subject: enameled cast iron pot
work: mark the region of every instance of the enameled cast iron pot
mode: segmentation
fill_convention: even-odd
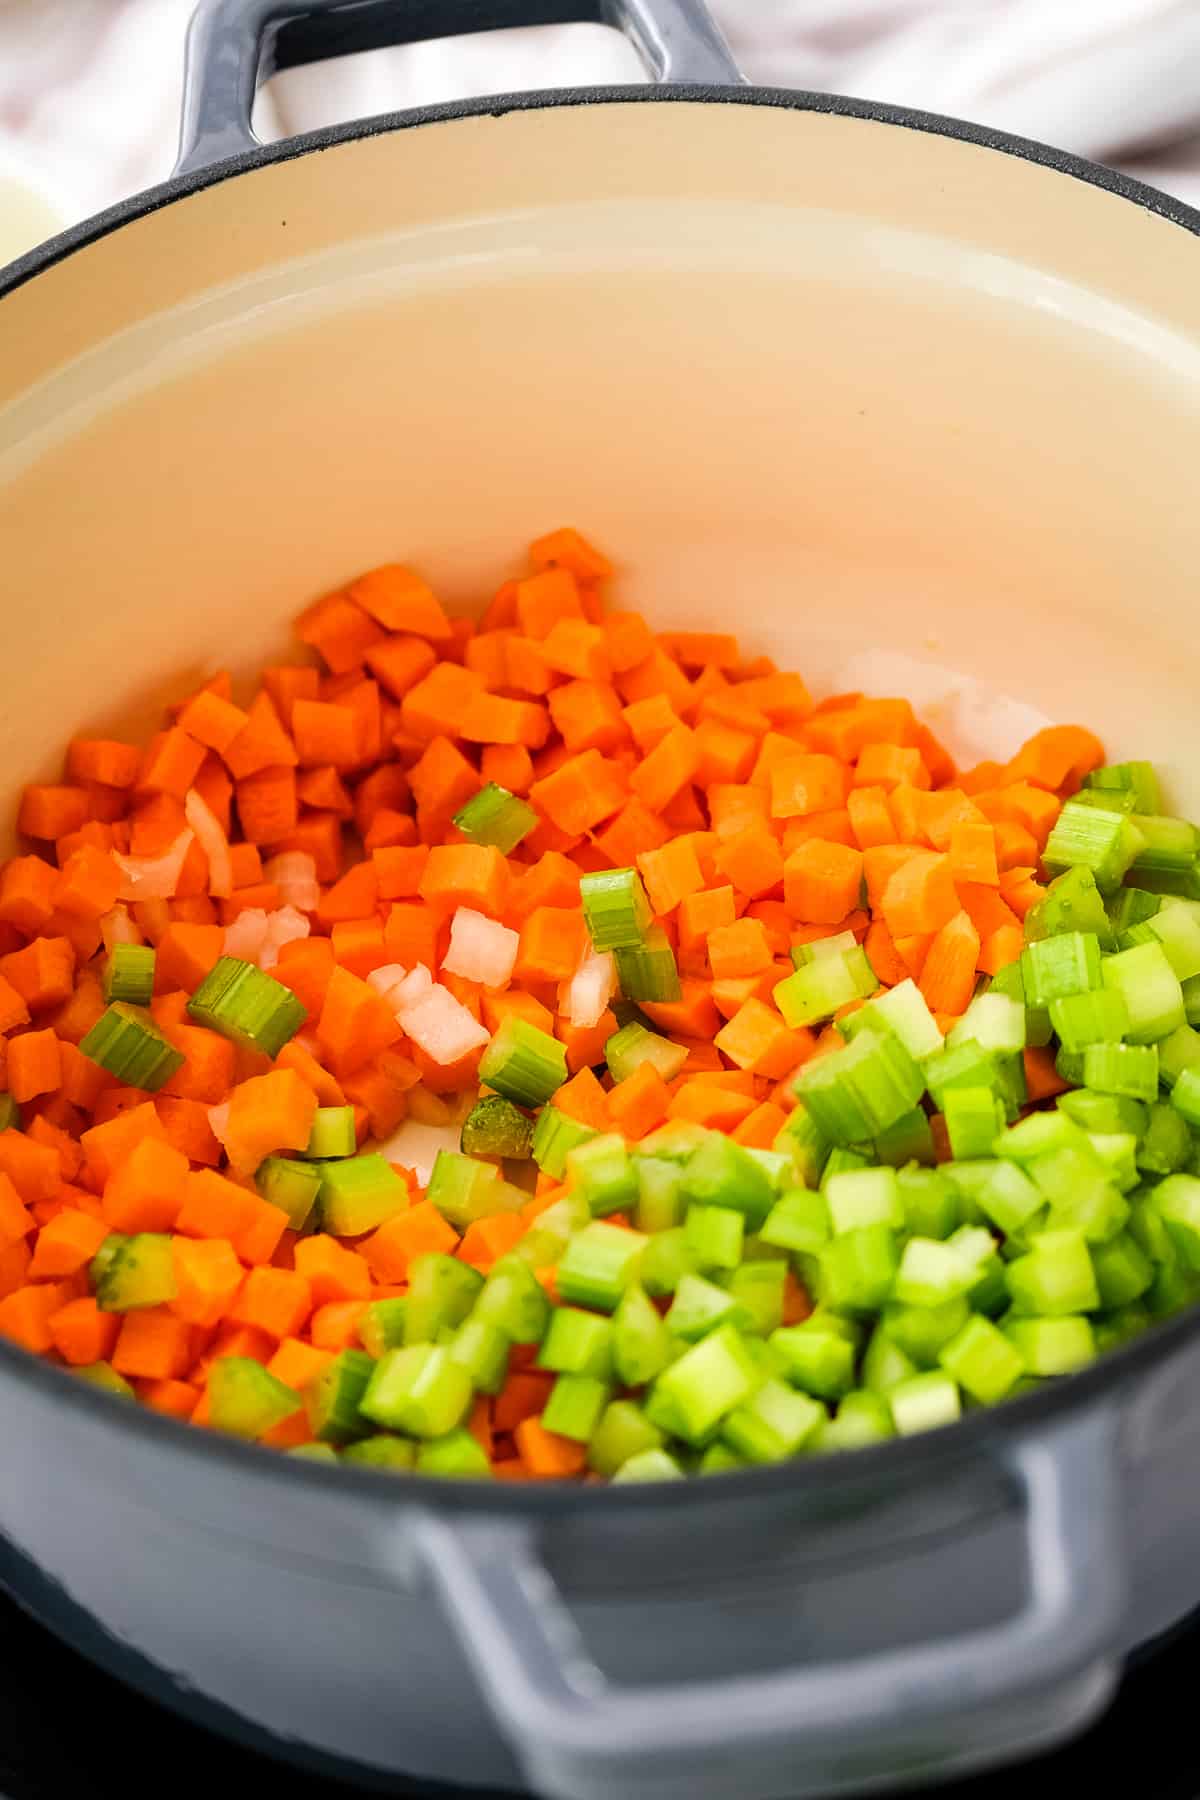
[[[913,693],[967,753],[1018,741],[1033,714],[1100,722],[1113,750],[1164,764],[1176,804],[1200,812],[1200,744],[1189,643],[1200,554],[1200,217],[1111,173],[984,130],[867,103],[746,87],[695,0],[207,0],[194,27],[182,169],[173,181],[60,238],[0,276],[0,521],[8,678],[1,728],[8,789],[50,773],[66,735],[83,727],[141,727],[198,672],[277,659],[298,605],[376,560],[410,558],[463,607],[485,597],[528,535],[574,521],[626,560],[623,592],[663,621],[729,627],[823,683]],[[157,1695],[245,1737],[393,1777],[536,1788],[572,1800],[767,1800],[896,1785],[1031,1751],[1078,1729],[1106,1704],[1126,1653],[1200,1601],[1200,1316],[1185,1316],[1068,1381],[919,1441],[659,1490],[505,1490],[306,1467],[129,1409],[0,1344],[1,1521],[11,1588],[64,1636]],[[256,81],[273,68],[423,35],[584,17],[623,27],[659,85],[521,96],[379,119],[262,149],[247,125]]]

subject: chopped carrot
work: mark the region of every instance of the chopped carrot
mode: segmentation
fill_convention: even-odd
[[[833,924],[845,917],[857,903],[862,879],[863,853],[846,845],[813,839],[799,846],[786,860],[783,871],[785,904],[797,919],[805,922]]]
[[[8,1051],[8,1088],[14,1100],[24,1103],[59,1089],[62,1079],[59,1039],[52,1030],[24,1032],[10,1040]]]
[[[66,1362],[74,1366],[85,1366],[108,1360],[115,1345],[120,1327],[120,1318],[116,1315],[101,1312],[94,1297],[86,1297],[70,1301],[49,1316],[47,1327],[53,1347]]]
[[[530,1474],[542,1478],[564,1478],[581,1473],[586,1465],[586,1447],[582,1443],[545,1430],[539,1418],[531,1416],[523,1419],[516,1425],[514,1433],[521,1461]]]
[[[974,990],[976,969],[980,946],[979,936],[968,914],[960,910],[935,935],[923,962],[919,985],[931,1011],[960,1014],[967,1008]]]
[[[1062,1078],[1056,1067],[1053,1048],[1030,1046],[1023,1053],[1025,1075],[1029,1101],[1035,1103],[1051,1098],[1066,1090],[1070,1084]]]
[[[609,1128],[610,1118],[607,1095],[590,1068],[583,1068],[558,1090],[554,1097],[553,1103],[557,1109],[578,1122],[602,1132]]]
[[[319,1308],[337,1302],[367,1299],[371,1290],[371,1269],[361,1254],[346,1247],[336,1239],[323,1233],[300,1239],[295,1248],[295,1268],[309,1283],[314,1307]]]
[[[894,937],[938,930],[952,919],[960,909],[948,856],[931,852],[918,852],[891,874],[882,897],[881,908],[885,921]]]
[[[409,1262],[415,1257],[428,1252],[454,1252],[459,1237],[429,1202],[423,1201],[388,1220],[360,1244],[359,1248],[376,1280],[403,1280],[407,1278]]]
[[[223,1319],[242,1283],[244,1270],[228,1237],[191,1238],[180,1235],[172,1239],[172,1260],[177,1293],[168,1304],[180,1318],[197,1327],[213,1326]]]
[[[165,1306],[155,1306],[125,1313],[111,1359],[113,1369],[124,1376],[160,1380],[183,1377],[190,1365],[191,1327]]]

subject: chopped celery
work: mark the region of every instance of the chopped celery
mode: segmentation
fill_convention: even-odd
[[[818,1251],[831,1235],[830,1213],[825,1194],[798,1187],[784,1193],[772,1209],[761,1229],[761,1237],[767,1243],[791,1252],[810,1253]]]
[[[912,1057],[919,1060],[942,1048],[943,1036],[923,995],[913,980],[909,978],[878,995],[863,1010],[875,1020],[882,1021],[900,1041]]]
[[[836,1416],[824,1424],[810,1441],[809,1447],[824,1452],[834,1452],[860,1448],[882,1441],[895,1434],[890,1409],[882,1396],[867,1389],[856,1389],[844,1396],[838,1406]]]
[[[657,1378],[654,1390],[677,1423],[679,1435],[694,1444],[704,1438],[721,1420],[750,1397],[762,1381],[756,1363],[738,1331],[728,1323],[707,1335],[689,1349]]]
[[[1101,953],[1097,934],[1071,931],[1029,943],[1022,953],[1021,968],[1027,1002],[1031,1006],[1048,1006],[1056,999],[1093,990],[1101,986]]]
[[[854,1000],[874,994],[879,984],[864,951],[856,945],[851,949],[816,958],[804,964],[774,987],[772,998],[786,1022],[792,1029],[832,1018],[837,1011]]]
[[[943,1104],[947,1132],[953,1156],[960,1160],[989,1157],[996,1137],[1003,1131],[1006,1121],[1005,1106],[989,1088],[953,1087],[945,1093]]]
[[[183,1064],[185,1058],[158,1029],[150,1013],[142,1007],[114,1001],[78,1044],[81,1054],[129,1086],[156,1093]]]
[[[1123,1233],[1104,1244],[1093,1245],[1090,1250],[1101,1304],[1106,1309],[1122,1307],[1141,1297],[1152,1285],[1154,1274],[1153,1264],[1132,1235]]]
[[[934,1169],[909,1168],[899,1172],[897,1178],[908,1229],[912,1234],[941,1240],[948,1237],[961,1221],[960,1203],[954,1188],[941,1172]]]
[[[301,1410],[301,1395],[268,1372],[261,1364],[247,1357],[221,1357],[213,1364],[208,1383],[210,1423],[214,1428],[251,1441],[259,1439],[275,1426]]]
[[[637,1201],[639,1192],[636,1170],[622,1136],[614,1133],[595,1136],[569,1152],[567,1158],[567,1175],[574,1188],[583,1198],[593,1216],[600,1217],[632,1210]]]
[[[1059,1316],[1095,1310],[1099,1302],[1094,1269],[1085,1239],[1079,1231],[1060,1230],[1038,1234],[1033,1240],[1030,1252],[1006,1265],[1006,1282],[1015,1307],[1021,1313],[1049,1316]]]
[[[322,1182],[319,1201],[323,1228],[334,1236],[356,1237],[374,1229],[409,1206],[409,1189],[382,1154],[372,1153],[322,1165]]]
[[[1187,821],[1153,814],[1140,813],[1133,815],[1131,822],[1141,840],[1129,867],[1138,885],[1156,889],[1166,879],[1162,891],[1173,892],[1172,879],[1182,878],[1185,893],[1200,849],[1200,832]]]
[[[404,1345],[409,1346],[436,1342],[444,1329],[458,1327],[471,1311],[484,1285],[484,1278],[480,1272],[457,1258],[439,1253],[424,1253],[413,1258],[408,1269],[409,1288],[404,1329]]]
[[[416,1447],[411,1441],[387,1434],[376,1434],[347,1445],[340,1455],[340,1460],[353,1466],[368,1468],[390,1473],[413,1469],[416,1459]]]
[[[898,1169],[912,1162],[932,1165],[936,1160],[936,1149],[929,1118],[919,1105],[912,1109],[875,1138],[873,1149],[878,1162]]]
[[[1088,1132],[1128,1132],[1140,1138],[1148,1128],[1149,1114],[1142,1103],[1117,1096],[1109,1096],[1087,1090],[1079,1090],[1059,1095],[1056,1104],[1058,1109]]]
[[[1149,1103],[1156,1098],[1159,1090],[1158,1053],[1154,1044],[1137,1045],[1112,1042],[1097,1042],[1084,1049],[1083,1079],[1085,1086],[1094,1091]]]
[[[682,991],[674,952],[663,928],[657,924],[650,926],[641,942],[614,950],[617,975],[621,991],[625,998],[639,1002],[660,1003],[676,1001],[681,997]]]
[[[1110,894],[1118,887],[1143,845],[1144,838],[1124,813],[1068,801],[1063,807],[1044,848],[1042,861],[1052,874],[1059,874],[1079,865],[1091,870],[1101,894]]]
[[[683,1191],[682,1166],[665,1158],[635,1156],[633,1165],[638,1194],[633,1216],[638,1230],[649,1234],[668,1230],[682,1223],[687,1204]]]
[[[1151,1175],[1167,1175],[1186,1168],[1193,1152],[1193,1139],[1187,1124],[1180,1115],[1169,1103],[1157,1102],[1150,1109],[1144,1132],[1133,1134],[1140,1139],[1136,1154],[1138,1168]]]
[[[604,1381],[612,1378],[615,1324],[609,1318],[572,1307],[560,1307],[553,1310],[547,1332],[539,1351],[536,1366],[553,1372],[588,1375]]]
[[[945,1373],[932,1371],[912,1376],[890,1389],[888,1397],[896,1430],[903,1436],[954,1423],[961,1415],[961,1398],[957,1382]]]
[[[274,1058],[305,1022],[307,1011],[291,990],[250,962],[223,955],[189,1000],[186,1011],[194,1021],[225,1036],[245,1049],[255,1050]]]
[[[149,1007],[153,995],[156,958],[156,950],[152,945],[117,943],[106,960],[103,987],[104,997],[107,1002],[124,1002],[143,1007]]]
[[[1155,1210],[1165,1226],[1167,1233],[1181,1260],[1189,1270],[1200,1271],[1200,1179],[1187,1174],[1172,1174],[1159,1184],[1154,1197]]]
[[[1077,1315],[1048,1318],[1011,1318],[1003,1325],[1003,1332],[1019,1353],[1028,1371],[1035,1376],[1063,1375],[1085,1365],[1095,1356],[1095,1342],[1090,1321]]]
[[[907,1353],[898,1345],[880,1323],[873,1332],[862,1361],[861,1375],[864,1386],[873,1392],[883,1396],[899,1383],[918,1373],[917,1365]]]
[[[1173,1087],[1180,1074],[1186,1069],[1200,1066],[1200,1033],[1187,1024],[1181,1024],[1171,1033],[1157,1041],[1160,1081],[1169,1089]]]
[[[767,1378],[745,1402],[726,1417],[722,1426],[722,1437],[727,1444],[750,1463],[763,1464],[785,1460],[797,1454],[826,1418],[825,1409],[809,1395],[798,1393],[778,1380]]]
[[[693,1151],[683,1168],[683,1191],[690,1202],[732,1209],[743,1214],[748,1226],[754,1231],[761,1226],[772,1206],[775,1196],[773,1184],[762,1166],[748,1150],[720,1133],[712,1132]]]
[[[259,1192],[266,1201],[286,1213],[292,1230],[303,1231],[313,1213],[323,1183],[323,1172],[307,1162],[272,1155],[260,1165],[254,1178]]]
[[[319,1442],[340,1445],[370,1433],[371,1427],[360,1411],[360,1404],[376,1366],[373,1357],[361,1350],[345,1349],[338,1353],[320,1372],[304,1392],[304,1403],[313,1435]]]
[[[672,1304],[666,1315],[665,1324],[670,1334],[687,1342],[694,1342],[720,1326],[730,1322],[741,1323],[739,1305],[732,1294],[695,1274],[685,1272],[680,1278]]]
[[[1102,973],[1103,985],[1121,992],[1128,1008],[1130,1024],[1125,1035],[1130,1044],[1148,1044],[1168,1036],[1186,1022],[1180,983],[1161,945],[1146,943],[1105,958]]]
[[[833,1309],[854,1312],[870,1312],[876,1310],[890,1297],[900,1260],[895,1235],[886,1224],[873,1224],[833,1238],[818,1254],[822,1301]]]
[[[847,1145],[865,1141],[888,1129],[916,1105],[925,1089],[921,1070],[899,1039],[889,1033],[863,1032],[845,1047],[805,1064],[796,1083],[796,1092],[817,1123],[834,1142]]]
[[[1052,1023],[1062,1045],[1068,1051],[1085,1051],[1090,1045],[1118,1043],[1130,1025],[1129,1012],[1123,995],[1118,989],[1102,988],[1098,990],[1063,997],[1052,1001],[1049,1009]]]
[[[682,1226],[657,1232],[646,1240],[639,1273],[640,1281],[649,1295],[659,1298],[674,1294],[683,1275],[697,1272],[691,1255],[686,1246],[683,1227]]]
[[[508,1099],[498,1093],[479,1098],[465,1119],[461,1129],[460,1148],[465,1155],[497,1157],[518,1160],[527,1159],[531,1154],[534,1128],[533,1122]]]
[[[786,1380],[807,1393],[826,1400],[838,1399],[854,1386],[855,1360],[855,1342],[815,1316],[800,1325],[779,1328],[770,1335],[769,1343],[782,1359]]]
[[[459,1326],[448,1346],[450,1359],[466,1370],[476,1391],[490,1395],[497,1395],[507,1379],[509,1359],[509,1340],[499,1326],[470,1314]],[[382,1306],[391,1304],[385,1301],[376,1304]],[[366,1340],[361,1324],[360,1335]]]
[[[619,1083],[629,1078],[645,1063],[650,1063],[666,1081],[671,1081],[681,1073],[689,1055],[687,1049],[648,1029],[639,1021],[632,1021],[609,1038],[605,1045],[605,1059],[615,1082]]]
[[[1087,774],[1082,782],[1085,789],[1130,793],[1134,796],[1138,812],[1153,814],[1160,810],[1161,804],[1158,780],[1152,765],[1145,761],[1128,761],[1120,764],[1106,765]]]
[[[588,1465],[598,1473],[611,1478],[631,1459],[649,1451],[662,1450],[665,1444],[664,1434],[650,1421],[637,1403],[623,1399],[610,1401],[590,1438],[588,1448]]]
[[[479,1064],[479,1080],[516,1104],[532,1108],[546,1103],[567,1080],[566,1053],[563,1044],[516,1014],[508,1014],[502,1021]]]
[[[460,1424],[470,1404],[472,1389],[469,1373],[453,1361],[446,1347],[422,1344],[387,1352],[376,1364],[358,1407],[361,1413],[382,1426],[424,1439],[444,1436]]]
[[[901,1254],[892,1289],[894,1299],[905,1306],[936,1307],[968,1294],[978,1278],[977,1266],[951,1242],[910,1237]]]
[[[1002,1055],[1023,1051],[1026,1044],[1026,1010],[1021,1002],[1002,993],[991,990],[974,996],[960,1020],[946,1037],[946,1048],[952,1050],[965,1042],[974,1042],[984,1049]]]
[[[684,1472],[677,1460],[663,1449],[648,1449],[631,1456],[612,1477],[613,1485],[640,1482],[685,1479]]]
[[[538,824],[538,814],[527,802],[495,783],[489,782],[453,816],[453,825],[472,843],[496,848],[507,857]]]
[[[1111,950],[1114,946],[1113,927],[1106,912],[1105,905],[1091,870],[1084,866],[1074,866],[1052,880],[1043,896],[1025,915],[1024,936],[1027,944],[1067,932],[1094,933],[1098,938],[1102,949]]]
[[[118,1313],[165,1304],[177,1296],[171,1236],[164,1233],[140,1233],[119,1239],[115,1252],[100,1262],[113,1240],[110,1236],[92,1262],[93,1271],[101,1264],[99,1272],[94,1275],[97,1305],[103,1312]]]
[[[586,925],[594,948],[599,951],[624,949],[640,945],[649,930],[653,915],[640,877],[632,867],[585,874],[580,881],[580,896]]]
[[[588,1226],[572,1238],[558,1266],[556,1283],[559,1294],[565,1300],[611,1313],[615,1311],[624,1291],[635,1278],[639,1260],[649,1240],[638,1232],[597,1221]]]
[[[460,1426],[441,1436],[435,1437],[419,1445],[416,1454],[416,1471],[424,1475],[458,1479],[492,1478],[492,1467],[488,1455],[470,1431]]]
[[[317,1107],[308,1144],[299,1154],[305,1158],[315,1160],[347,1158],[355,1155],[357,1144],[353,1105]]]
[[[684,1225],[684,1241],[698,1269],[707,1273],[716,1270],[736,1269],[742,1257],[745,1217],[735,1209],[722,1206],[694,1203],[689,1206]]]
[[[541,1110],[536,1121],[531,1142],[531,1155],[539,1170],[557,1180],[561,1180],[565,1172],[567,1157],[571,1150],[598,1134],[593,1129],[572,1118],[552,1105],[546,1105]]]
[[[782,1324],[788,1265],[785,1260],[747,1257],[735,1270],[719,1278],[737,1304],[738,1312],[734,1315],[742,1324],[743,1330],[766,1338]]]
[[[832,1177],[825,1186],[824,1195],[833,1232],[838,1235],[870,1225],[881,1223],[900,1231],[905,1226],[905,1209],[896,1175],[889,1167],[842,1173]]]
[[[941,1349],[963,1329],[971,1315],[967,1300],[962,1295],[933,1305],[908,1305],[892,1301],[882,1310],[881,1323],[886,1334],[918,1367],[927,1368],[936,1365]]]
[[[672,1350],[668,1328],[644,1290],[632,1283],[624,1291],[612,1318],[611,1341],[612,1359],[619,1382],[626,1387],[642,1387],[654,1379],[671,1360]],[[599,1373],[594,1369],[581,1372]]]
[[[547,1328],[550,1308],[546,1294],[532,1269],[516,1255],[509,1255],[498,1260],[489,1273],[472,1315],[499,1327],[513,1343],[526,1344],[540,1343]],[[564,1290],[560,1278],[559,1291],[568,1301],[579,1296]],[[614,1227],[594,1226],[586,1229],[593,1231],[617,1231]]]
[[[610,1390],[604,1382],[592,1376],[580,1374],[560,1374],[554,1384],[541,1418],[544,1428],[558,1435],[586,1443],[595,1429],[610,1399]]]

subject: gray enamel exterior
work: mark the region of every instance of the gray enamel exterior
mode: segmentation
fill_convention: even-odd
[[[0,1485],[0,1530],[13,1550],[5,1576],[19,1598],[92,1655],[169,1703],[284,1754],[358,1769],[423,1794],[436,1780],[600,1800],[781,1800],[921,1782],[1048,1746],[1097,1716],[1118,1680],[1123,1657],[1200,1603],[1200,1512],[1190,1499],[1200,1465],[1200,1320],[1180,1318],[1070,1381],[940,1433],[844,1457],[657,1490],[502,1490],[304,1467],[131,1411],[0,1344],[0,1411],[17,1454]],[[1200,217],[1163,196],[1059,153],[958,123],[837,98],[745,89],[704,8],[677,0],[206,0],[193,27],[180,178],[49,244],[0,275],[0,296],[102,234],[211,182],[350,138],[488,112],[622,101],[732,103],[826,111],[969,140],[1108,188],[1196,233]],[[457,31],[582,18],[617,24],[635,41],[658,88],[526,95],[369,121],[267,149],[255,148],[248,121],[256,82],[289,62]]]

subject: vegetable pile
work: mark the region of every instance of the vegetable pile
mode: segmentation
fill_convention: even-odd
[[[312,1458],[454,1477],[668,1479],[851,1447],[939,1425],[1068,1372],[1193,1299],[1200,1288],[1200,832],[1165,814],[1148,764],[1106,764],[1099,740],[1074,725],[1041,730],[1012,759],[960,771],[905,700],[842,693],[814,703],[804,682],[718,633],[653,633],[636,612],[604,609],[611,565],[576,532],[562,529],[532,545],[530,575],[504,584],[477,623],[449,619],[428,585],[402,566],[377,568],[302,613],[297,633],[314,660],[269,668],[246,708],[223,672],[175,708],[148,745],[76,737],[61,782],[24,789],[18,827],[31,846],[0,873],[0,1335],[156,1411]],[[405,1147],[411,1124],[443,1129],[432,1167]]]

